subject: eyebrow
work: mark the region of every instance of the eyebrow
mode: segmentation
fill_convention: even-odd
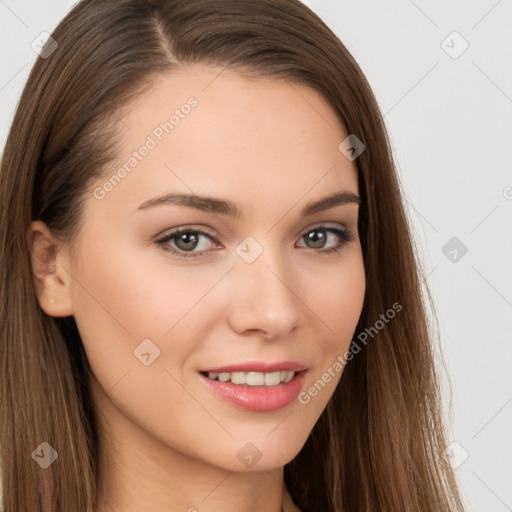
[[[207,196],[201,196],[194,194],[166,194],[151,199],[140,205],[135,211],[143,210],[160,205],[176,205],[184,207],[194,208],[205,212],[226,215],[240,219],[244,211],[231,201]],[[361,205],[362,201],[360,197],[352,192],[348,191],[340,191],[332,195],[316,201],[308,203],[301,211],[301,216],[310,216],[321,211],[329,209],[338,206],[353,203]]]

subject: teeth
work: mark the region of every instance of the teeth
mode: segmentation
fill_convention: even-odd
[[[264,377],[264,385],[269,386],[273,386],[278,385],[281,381],[281,372],[280,371],[276,372],[263,374],[257,374],[259,375],[263,375]]]
[[[245,384],[246,382],[246,377],[245,373],[241,372],[234,372],[230,374],[231,382],[235,384]]]
[[[290,371],[277,371],[272,373],[250,372],[234,372],[230,373],[224,372],[218,373],[209,371],[208,376],[210,379],[217,380],[221,382],[226,382],[230,381],[234,384],[242,385],[245,384],[251,386],[276,386],[282,383],[289,382],[294,376],[296,372]]]

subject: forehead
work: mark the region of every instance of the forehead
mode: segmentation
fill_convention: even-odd
[[[252,199],[272,196],[277,200],[298,202],[309,191],[318,188],[318,193],[312,192],[308,199],[313,199],[327,190],[343,188],[357,192],[357,176],[355,164],[344,157],[337,147],[348,134],[332,108],[320,93],[303,85],[277,78],[252,78],[240,71],[207,66],[190,65],[168,74],[155,75],[150,88],[126,106],[120,120],[122,124],[118,155],[109,170],[112,174],[124,167],[123,177],[109,194],[112,201],[120,200],[133,209],[144,199],[169,190],[187,193],[208,194],[218,196],[233,195]]]

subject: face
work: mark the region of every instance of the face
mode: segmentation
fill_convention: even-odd
[[[176,74],[157,77],[151,89],[129,106],[123,116],[119,156],[86,197],[85,222],[78,238],[78,259],[73,264],[62,248],[56,267],[64,269],[62,289],[54,289],[57,303],[40,302],[47,313],[56,316],[74,315],[92,370],[92,383],[96,405],[112,432],[129,432],[131,442],[232,471],[266,470],[285,465],[297,455],[333,393],[341,376],[339,359],[349,347],[363,306],[365,275],[358,231],[358,203],[349,201],[311,207],[313,203],[342,192],[358,195],[357,167],[337,149],[348,135],[325,100],[315,90],[273,79],[250,79],[238,72],[211,67],[188,66]],[[209,198],[190,201],[163,196],[187,194]]]

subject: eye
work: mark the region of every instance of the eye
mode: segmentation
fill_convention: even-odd
[[[200,239],[204,237],[214,241],[217,243],[219,242],[209,233],[200,229],[194,229],[189,227],[185,227],[173,231],[161,238],[156,240],[156,244],[165,251],[176,255],[182,258],[188,258],[201,257],[205,255],[205,247],[201,247],[200,251],[191,254],[189,253],[200,246]],[[169,245],[170,241],[175,241],[175,248]]]
[[[353,240],[354,236],[352,232],[344,228],[328,226],[320,226],[310,229],[300,237],[310,244],[310,248],[316,249],[320,248],[320,251],[314,251],[317,253],[335,253],[341,251],[343,247]],[[334,238],[338,238],[339,241],[332,247],[328,248],[324,248],[329,237],[328,235],[335,235]]]
[[[208,252],[208,242],[201,244],[201,238],[208,239],[221,247],[219,241],[210,233],[201,229],[189,227],[182,227],[171,232],[160,238],[155,241],[156,245],[164,250],[181,258],[193,258],[206,256]],[[311,249],[322,249],[312,251],[320,254],[340,252],[343,247],[354,239],[353,233],[344,228],[329,226],[318,226],[303,233],[300,238],[305,240],[309,244]],[[330,237],[338,240],[333,247],[325,248],[325,246]]]

